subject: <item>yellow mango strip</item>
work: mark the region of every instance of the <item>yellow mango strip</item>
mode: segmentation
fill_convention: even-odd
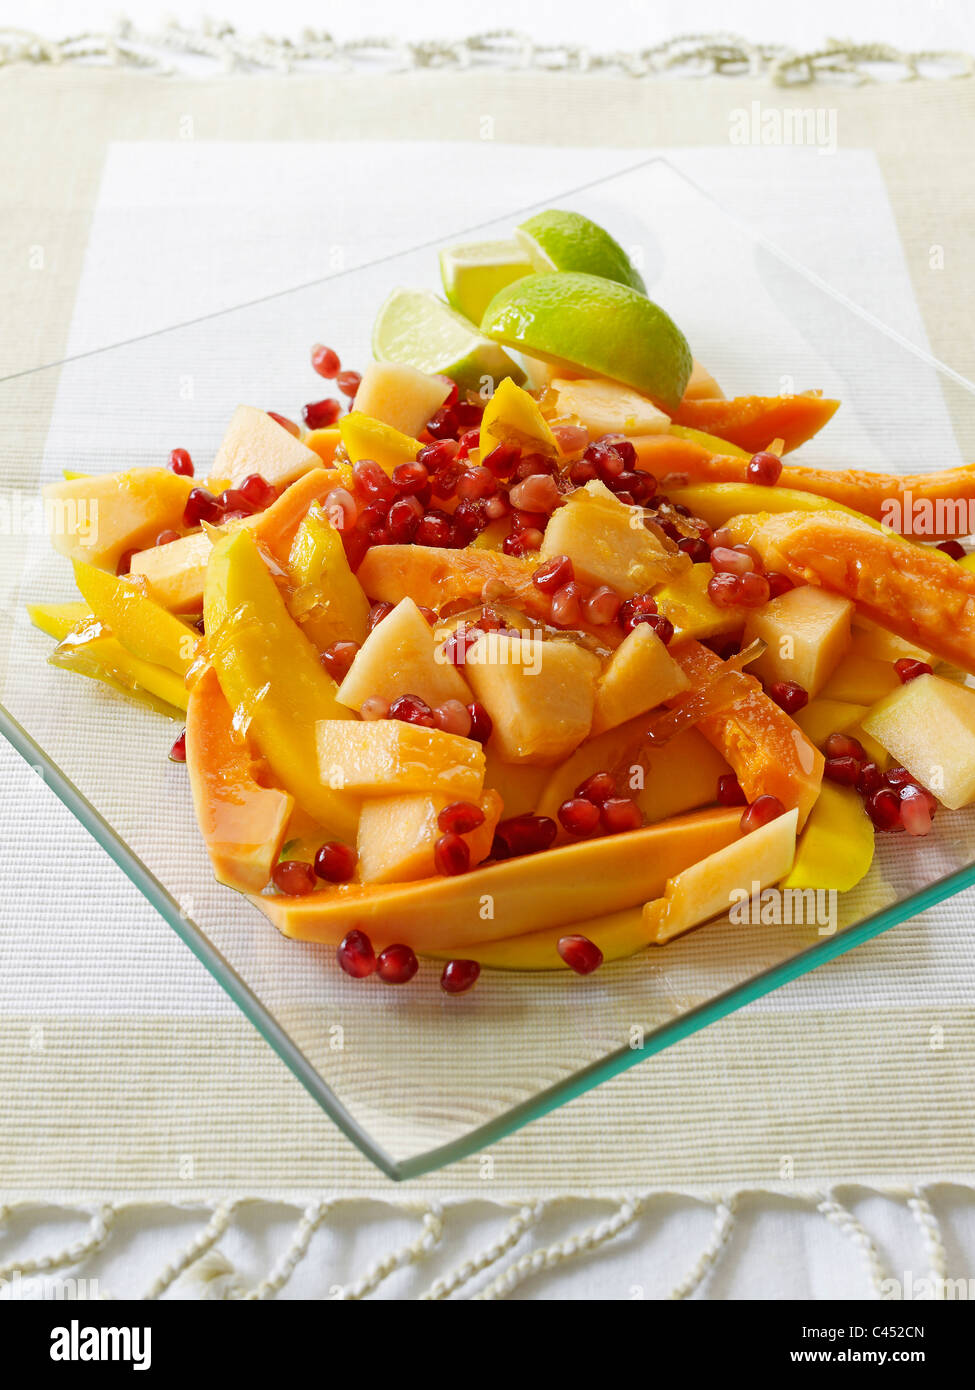
[[[873,825],[856,790],[824,782],[820,794],[799,840],[793,867],[781,885],[785,888],[848,891],[865,877],[873,861],[875,837]]]
[[[418,440],[394,428],[359,411],[353,411],[340,419],[338,427],[342,442],[353,464],[365,459],[376,461],[388,474],[401,463],[412,462],[423,446]]]
[[[683,426],[671,424],[668,433],[679,438],[687,440],[707,450],[711,453],[735,457],[750,458],[748,451],[728,441],[703,431]],[[669,491],[667,496],[673,496]]]
[[[479,438],[479,454],[482,461],[502,442],[518,444],[525,453],[540,453],[553,458],[559,452],[556,439],[533,397],[509,377],[505,377],[498,385],[483,412]]]
[[[335,701],[336,685],[321,666],[318,653],[292,619],[251,533],[243,528],[217,542],[207,570],[204,611],[209,656],[239,732],[250,737],[266,759],[277,781],[331,834],[350,843],[354,841],[358,816],[358,800],[320,782],[315,727],[321,721],[348,717],[350,712]]]
[[[94,616],[83,620],[63,638],[48,658],[52,665],[95,679],[134,699],[175,719],[187,706],[188,694],[183,677],[163,667],[143,660],[125,648]]]
[[[288,568],[296,587],[288,599],[289,611],[312,642],[321,650],[337,641],[353,641],[361,646],[368,634],[370,605],[356,577],[350,569],[340,534],[331,524],[317,502],[310,509],[296,532],[289,555]]]
[[[723,527],[731,518],[747,512],[762,512],[771,513],[809,511],[839,511],[860,516],[840,503],[825,497],[785,486],[765,486],[743,482],[692,483],[681,487],[667,487],[666,494],[672,502],[686,506],[693,516],[699,517],[713,529]]]
[[[74,573],[79,590],[94,614],[133,655],[152,664],[159,665],[184,677],[196,658],[201,642],[200,635],[148,596],[145,580],[117,576],[75,560]]]
[[[553,848],[542,854],[505,860],[453,877],[439,877],[393,885],[343,884],[301,897],[266,895],[252,899],[284,935],[297,939],[336,943],[354,926],[365,931],[377,948],[400,941],[422,952],[449,950],[462,955],[475,943],[516,936],[633,907],[662,892],[668,876],[701,859],[739,835],[740,809],[701,812],[631,832]]]
[[[82,601],[56,604],[27,604],[27,611],[33,625],[60,642],[76,625],[91,617],[91,610]]]

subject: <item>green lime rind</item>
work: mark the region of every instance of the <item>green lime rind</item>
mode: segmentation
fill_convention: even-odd
[[[647,293],[644,281],[624,250],[607,231],[581,214],[550,208],[526,220],[516,230],[516,235],[538,274],[554,271],[592,274],[622,284],[642,294]]]
[[[589,274],[562,272],[526,277],[504,288],[491,300],[481,324],[481,333],[496,342],[557,365],[622,382],[648,397],[657,406],[672,415],[679,405],[693,368],[692,354],[685,337],[666,312],[632,287]]]
[[[511,239],[470,243],[444,249],[439,256],[440,270],[445,296],[450,306],[475,325],[479,324],[487,305],[497,292],[515,280],[532,273],[535,269],[518,241]]]
[[[380,309],[373,328],[372,349],[375,360],[410,365],[428,374],[441,374],[452,378],[462,390],[480,390],[487,379],[495,384],[509,376],[519,385],[525,380],[525,374],[498,343],[482,336],[477,327],[429,291],[401,288],[393,291]]]

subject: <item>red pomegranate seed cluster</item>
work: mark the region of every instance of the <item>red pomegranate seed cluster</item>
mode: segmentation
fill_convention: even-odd
[[[232,520],[242,519],[266,509],[277,496],[276,489],[258,474],[252,474],[243,480],[238,487],[228,489],[216,496],[203,487],[194,487],[188,495],[184,510],[183,521],[186,528],[195,529],[205,522],[214,525],[220,525]]]
[[[637,803],[631,798],[619,795],[615,779],[608,771],[600,771],[593,774],[577,787],[572,796],[562,803],[558,811],[558,820],[567,833],[577,838],[587,838],[600,831],[606,834],[616,834],[640,828],[643,824],[643,815]]]
[[[823,750],[826,757],[824,776],[837,784],[856,788],[863,799],[866,810],[877,831],[905,831],[916,836],[929,834],[938,805],[936,798],[903,767],[893,767],[884,772],[871,760],[859,740],[848,735],[835,732],[827,739]]]

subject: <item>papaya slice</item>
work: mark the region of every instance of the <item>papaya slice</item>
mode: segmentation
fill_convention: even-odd
[[[966,536],[971,530],[969,503],[975,500],[975,464],[935,473],[915,475],[890,475],[859,470],[829,470],[785,463],[775,489],[760,488],[747,482],[747,458],[711,452],[696,441],[671,435],[651,435],[632,438],[639,468],[665,480],[667,474],[681,475],[681,481],[665,491],[674,500],[682,500],[682,494],[692,494],[685,504],[693,508],[695,496],[700,502],[710,490],[716,495],[704,503],[716,519],[730,502],[731,492],[719,490],[733,484],[755,491],[754,499],[743,497],[741,511],[767,509],[760,495],[769,491],[814,494],[814,506],[823,506],[828,502],[899,530],[906,516],[913,526],[920,517],[931,540]]]
[[[504,588],[507,594],[497,593],[499,601],[510,603],[531,617],[548,622],[551,602],[531,582],[536,565],[520,558],[485,549],[454,549],[408,545],[377,545],[368,550],[356,573],[360,585],[371,600],[398,603],[409,595],[418,605],[439,609],[449,603],[467,599],[472,606],[481,603],[483,586],[490,581]]]
[[[234,735],[231,711],[213,669],[209,667],[195,684],[189,696],[186,727],[186,761],[197,821],[218,882],[242,892],[258,892],[267,884],[282,847],[294,807],[294,798],[284,791],[259,785],[259,766],[246,741]]]
[[[732,767],[749,802],[764,794],[776,796],[787,809],[798,808],[801,829],[819,794],[825,758],[790,717],[769,698],[755,678],[743,673],[748,692],[728,706],[701,719],[697,727]],[[694,686],[699,686],[724,666],[719,657],[697,641],[688,641],[670,651]],[[671,708],[678,707],[685,694],[666,702]]]
[[[853,601],[860,612],[894,633],[967,671],[975,674],[975,575],[937,549],[909,544],[900,538],[843,513],[786,513],[779,515],[758,514],[733,518],[728,525],[737,540],[754,544],[770,569],[782,570],[798,581],[820,585]]]
[[[539,855],[516,858],[478,868],[466,874],[387,885],[344,884],[303,896],[261,895],[252,900],[283,934],[292,938],[337,944],[352,927],[364,930],[377,948],[400,941],[423,953],[444,950],[466,953],[472,943],[495,941],[636,906],[661,892],[668,877],[740,837],[740,809],[703,811],[628,833],[556,847]]]
[[[841,402],[822,397],[819,393],[811,393],[773,397],[748,396],[729,399],[683,399],[673,419],[675,424],[717,436],[753,453],[765,449],[776,439],[784,440],[784,452],[790,452],[819,432],[829,422]]]

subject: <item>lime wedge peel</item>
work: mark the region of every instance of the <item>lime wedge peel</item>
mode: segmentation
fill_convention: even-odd
[[[644,281],[624,250],[607,231],[581,214],[551,208],[528,219],[517,228],[516,237],[537,273],[574,272],[595,275],[624,285],[642,294],[647,293]]]
[[[372,350],[377,361],[404,363],[430,374],[441,374],[452,378],[462,390],[480,390],[489,382],[492,387],[507,376],[519,384],[525,380],[524,373],[500,344],[483,336],[474,325],[430,291],[401,288],[393,291],[380,310],[373,329]]]

